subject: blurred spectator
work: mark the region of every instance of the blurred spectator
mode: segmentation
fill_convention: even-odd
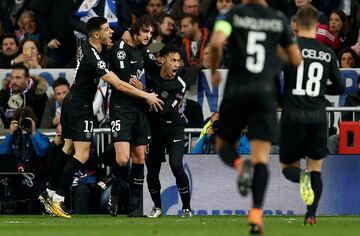
[[[35,12],[37,25],[40,35],[41,42],[44,47],[44,51],[55,60],[55,67],[60,68],[69,67],[73,68],[74,67],[76,52],[76,39],[71,26],[69,23],[69,18],[75,9],[77,0],[75,1],[65,1],[51,0],[41,1],[38,0],[33,2],[31,9]]]
[[[2,21],[0,19],[0,38],[3,38],[5,31],[5,29]]]
[[[177,35],[176,28],[176,23],[174,17],[169,14],[165,14],[165,13],[160,15],[157,19],[157,20],[159,24],[159,33],[157,37],[156,37],[154,41],[159,42],[161,42],[165,44],[174,44],[180,47],[182,39]]]
[[[201,4],[205,7],[201,9],[204,9],[206,6],[206,10],[204,10],[204,14],[208,20],[208,27],[211,31],[213,29],[214,23],[219,14],[223,14],[230,9],[235,6],[235,4],[236,0],[208,0],[206,1],[202,1]],[[205,6],[203,5],[208,4]]]
[[[37,32],[37,27],[35,19],[35,13],[32,11],[27,11],[27,10],[23,12],[18,20],[19,30],[16,30],[15,33],[17,38],[20,43],[27,39],[32,39],[40,43],[40,35],[38,31]]]
[[[4,35],[1,41],[1,45],[0,64],[0,68],[11,68],[11,62],[14,58],[18,56],[19,50],[19,45],[17,39],[15,35],[7,34],[5,35]]]
[[[68,81],[64,78],[63,77],[59,77],[54,81],[52,86],[54,93],[54,95],[47,101],[42,118],[40,128],[53,128],[57,127],[60,123],[61,108],[63,100],[70,90],[70,85]]]
[[[322,42],[333,49],[333,50],[338,51],[343,48],[348,47],[354,44],[354,42],[352,43],[348,36],[348,23],[346,15],[340,9],[335,9],[330,12],[328,25],[320,25],[317,31],[316,39]]]
[[[345,48],[339,52],[338,55],[338,59],[340,67],[341,68],[358,68],[359,66],[359,62],[358,57],[354,50],[353,50],[350,48]]]
[[[55,64],[54,60],[50,57],[43,53],[42,54],[41,48],[38,42],[32,39],[27,39],[23,41],[22,46],[22,53],[11,61],[11,65],[18,64],[22,64],[28,68],[31,69],[52,68]]]
[[[182,18],[185,14],[191,14],[195,16],[199,19],[199,23],[200,27],[208,27],[208,23],[207,20],[201,11],[200,0],[176,0],[172,6],[172,9],[170,13],[174,16],[174,18],[178,20]]]
[[[185,66],[201,66],[204,48],[209,39],[209,32],[207,28],[200,28],[198,19],[196,16],[187,14],[182,17],[180,22],[181,28],[181,32],[183,35],[181,50]]]
[[[122,35],[125,30],[128,29],[132,22],[132,13],[130,5],[130,1],[126,0],[121,0],[113,1],[103,0],[93,1],[83,0],[79,1],[73,13],[69,17],[69,22],[74,30],[76,38],[80,41],[87,39],[86,27],[86,23],[88,19],[94,16],[101,16],[105,17],[108,21],[110,26],[114,32],[112,39],[114,41],[121,38]],[[113,3],[115,4],[109,4],[109,2]]]
[[[10,80],[9,78],[4,79],[3,83],[3,87],[0,91],[0,116],[4,123],[6,128],[9,128],[12,117],[17,109],[21,107],[29,106],[33,109],[38,121],[40,121],[42,117],[45,105],[48,98],[46,93],[47,89],[47,82],[42,78],[38,76],[31,78],[29,74],[29,69],[23,65],[17,65],[12,68]],[[37,122],[37,128],[41,124]]]
[[[203,131],[206,130],[198,139],[195,144],[191,152],[193,154],[211,154],[215,153],[215,133],[217,129],[217,125],[218,113],[214,113],[212,117],[212,122],[211,120],[204,126]],[[246,135],[247,131],[245,129],[239,138],[237,146],[236,151],[238,155],[245,154],[250,154],[251,146],[250,148],[250,143]]]
[[[36,129],[36,117],[33,111],[30,107],[22,107],[16,111],[11,122],[9,129],[5,136],[5,138],[0,144],[0,160],[2,168],[2,171],[24,173],[23,176],[19,176],[15,179],[11,188],[14,192],[12,193],[14,200],[28,200],[26,213],[36,213],[40,212],[40,206],[37,197],[41,191],[45,190],[46,174],[46,155],[49,144],[49,138]],[[4,169],[5,165],[8,169]],[[28,174],[29,172],[35,175]]]
[[[307,6],[312,4],[313,1],[311,0],[292,0],[287,4],[288,6],[289,18],[292,18],[296,13],[298,9],[299,8],[303,6]],[[319,9],[317,9],[319,14],[319,20],[318,18],[319,23],[323,25],[327,25],[328,23],[328,18],[326,14]]]
[[[165,6],[167,3],[167,1],[165,0],[147,0],[146,10],[149,15],[155,18],[159,17],[162,13],[164,13]]]
[[[5,31],[6,32],[14,32],[14,30],[17,26],[17,20],[22,12],[23,12],[23,10],[28,8],[32,1],[30,0],[15,0],[17,1],[11,0],[1,0],[0,3],[0,18],[4,25]]]

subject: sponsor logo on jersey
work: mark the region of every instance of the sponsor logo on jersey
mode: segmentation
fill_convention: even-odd
[[[121,50],[117,52],[117,58],[120,60],[124,60],[126,57],[126,52]]]

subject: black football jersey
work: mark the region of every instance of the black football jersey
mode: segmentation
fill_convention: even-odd
[[[161,64],[157,63],[157,62],[153,54],[149,53],[144,59],[144,63],[146,86],[146,90],[149,92],[155,92],[158,96],[164,103],[162,111],[156,112],[151,112],[150,119],[161,119],[164,121],[171,121],[177,124],[185,124],[187,121],[185,116],[183,113],[185,106],[185,100],[186,84],[182,78],[178,75],[182,72],[178,71],[173,79],[164,79],[160,76]]]
[[[82,102],[90,104],[93,102],[97,89],[100,78],[101,77],[109,72],[107,65],[103,58],[89,42],[85,40],[82,44],[78,50],[77,57],[77,65],[75,69],[75,79],[73,84],[71,87],[71,93],[73,98]]]
[[[270,8],[257,4],[239,4],[224,15],[220,16],[218,20],[224,20],[230,23],[232,27],[232,32],[229,38],[229,42],[230,64],[226,88],[235,84],[246,84],[261,80],[272,80],[279,73],[282,68],[282,64],[277,55],[277,46],[280,45],[284,47],[294,43],[294,38],[292,37],[288,22],[285,16],[280,12]]]
[[[140,76],[143,72],[143,58],[146,52],[146,50],[142,48],[134,48],[128,45],[122,40],[116,42],[110,54],[109,68],[123,81],[129,83],[130,79],[133,78],[140,79]],[[132,108],[144,103],[140,99],[129,95],[117,90],[112,87],[112,91],[110,101],[112,105],[116,104]]]
[[[337,95],[343,93],[345,86],[344,82],[340,75],[339,67],[337,63],[337,58],[333,50],[327,47],[315,39],[309,38],[305,38],[299,37],[298,41],[301,52],[304,61],[297,67],[287,67],[284,72],[284,100],[283,102],[284,110],[320,110],[320,109],[325,110],[326,104],[325,94]],[[328,84],[328,80],[330,80],[331,84]]]

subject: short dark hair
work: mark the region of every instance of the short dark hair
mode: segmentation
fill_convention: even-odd
[[[19,42],[17,38],[14,34],[12,34],[6,33],[8,34],[4,34],[1,39],[1,46],[2,46],[4,39],[9,38],[15,39],[14,40],[17,46],[19,46]]]
[[[22,50],[22,49],[25,43],[28,42],[32,42],[36,45],[37,49],[37,52],[38,50],[39,54],[42,54],[42,48],[40,42],[34,39],[30,38],[23,40],[21,44],[21,52]]]
[[[66,87],[70,88],[70,85],[67,79],[63,77],[60,77],[55,80],[54,81],[52,85],[53,90],[55,90],[56,87],[63,85],[68,86]]]
[[[164,19],[167,17],[173,19],[175,22],[175,19],[173,15],[167,13],[163,13],[159,15],[156,20],[161,24],[162,22],[163,24]]]
[[[309,5],[310,6],[303,6],[299,8],[297,12],[294,20],[298,23],[301,28],[309,29],[314,26],[315,26],[317,22],[319,17],[319,13],[318,12],[313,6]]]
[[[156,37],[158,34],[158,27],[157,23],[153,17],[148,15],[144,15],[137,19],[137,21],[131,26],[130,33],[132,37],[135,35],[139,34],[142,29],[148,27],[152,27],[154,31],[153,36],[154,37]]]
[[[25,117],[29,117],[35,121],[36,124],[37,120],[37,119],[35,114],[32,108],[28,106],[26,107],[21,107],[17,109],[12,118],[12,120],[19,120],[22,115],[23,119]]]
[[[161,0],[161,2],[163,5],[164,6],[168,5],[167,4],[167,0]],[[147,5],[150,1],[151,0],[147,0]]]
[[[30,77],[29,68],[22,64],[15,64],[12,68],[13,70],[17,69],[22,70],[24,70],[25,76],[25,77],[29,78],[27,77]]]
[[[107,19],[103,17],[99,16],[97,17],[93,17],[89,19],[86,25],[86,30],[88,35],[94,32],[94,31],[98,31],[100,30],[102,25],[106,23],[107,23]]]
[[[170,44],[165,45],[161,50],[160,49],[159,56],[163,57],[169,55],[171,53],[177,53],[181,55],[181,51],[180,51],[179,47],[175,46],[177,45]]]
[[[199,25],[199,21],[198,17],[194,16],[196,15],[190,14],[184,14],[180,19],[180,23],[183,19],[188,18],[192,19],[191,20],[191,24],[193,24],[198,23]]]
[[[343,54],[348,53],[350,53],[352,56],[354,60],[355,65],[353,66],[357,68],[359,65],[359,58],[355,51],[352,48],[348,47],[343,49],[339,52],[338,51],[338,55],[337,55],[340,66],[341,66],[341,59],[343,55]]]

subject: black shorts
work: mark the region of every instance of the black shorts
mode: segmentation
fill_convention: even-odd
[[[322,122],[314,123],[310,123],[290,122],[282,117],[280,125],[281,130],[280,141],[280,162],[286,164],[291,164],[298,161],[303,158],[307,157],[316,160],[320,160],[324,158],[328,154],[327,147],[327,132],[328,126],[325,118]]]
[[[181,158],[182,160],[184,154],[185,148],[184,131],[184,127],[180,125],[176,124],[171,124],[164,122],[151,123],[152,137],[152,141],[149,146],[149,151],[146,160],[148,162],[166,162],[165,155],[165,148],[170,158]]]
[[[148,144],[151,140],[151,134],[150,130],[149,121],[147,117],[145,112],[139,109],[128,109],[116,105],[110,108],[110,118],[111,122],[110,125],[112,137],[113,142],[129,142],[133,144],[140,145],[144,145]]]
[[[69,94],[65,97],[62,106],[61,116],[60,120],[62,128],[62,138],[66,139],[70,139],[73,141],[91,141],[94,125],[94,119],[92,103],[86,104],[82,103],[75,99],[73,99],[73,95]]]
[[[234,142],[239,139],[242,130],[248,125],[248,137],[251,141],[253,139],[267,141],[273,143],[278,141],[278,120],[276,112],[275,101],[274,96],[268,96],[264,94],[255,94],[245,95],[240,94],[232,96],[228,96],[224,95],[224,99],[222,101],[219,112],[219,123],[217,134],[222,138],[230,142]]]

